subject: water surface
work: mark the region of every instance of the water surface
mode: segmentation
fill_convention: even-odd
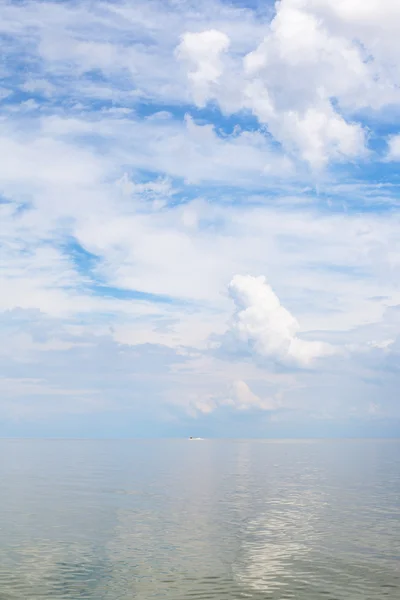
[[[400,598],[400,441],[379,441],[60,441],[0,440],[0,600],[74,600],[165,599],[170,600],[213,599],[379,600]]]

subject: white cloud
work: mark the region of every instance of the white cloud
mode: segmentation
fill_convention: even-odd
[[[369,344],[371,347],[381,349],[386,350],[396,341],[392,339],[386,339],[388,340],[376,341],[371,341]]]
[[[135,117],[112,119],[106,114],[94,118],[90,113],[79,118],[44,117],[41,121],[42,129],[40,136],[57,138],[62,142],[76,145],[76,138],[80,136],[95,136],[97,140],[106,144],[109,171],[113,165],[127,164],[132,169],[142,169],[161,172],[172,177],[182,178],[188,183],[218,182],[227,185],[235,184],[250,187],[262,185],[283,175],[290,176],[294,174],[293,166],[289,160],[273,148],[269,140],[259,131],[243,131],[238,128],[230,135],[224,134],[211,124],[198,124],[188,113],[181,121],[170,117],[142,120]],[[92,152],[96,151],[96,143],[92,143]]]
[[[27,71],[28,90],[41,91],[53,98],[65,98],[66,93],[82,101],[93,98],[120,100],[133,104],[142,99],[176,103],[187,100],[186,77],[177,64],[173,53],[181,35],[188,31],[207,29],[210,22],[214,22],[217,29],[225,27],[228,35],[233,35],[240,48],[248,49],[250,40],[259,39],[260,24],[251,10],[238,9],[209,0],[203,4],[200,12],[189,4],[170,1],[136,2],[106,2],[90,4],[81,0],[73,4],[56,2],[32,3],[26,8],[12,2],[2,2],[0,31],[9,36],[11,50],[24,59],[26,48],[37,59]],[[92,71],[102,73],[101,81],[85,76]],[[40,88],[32,82],[39,82]]]
[[[236,311],[230,331],[239,342],[245,344],[251,352],[258,356],[275,360],[285,363],[294,363],[303,366],[309,365],[314,360],[334,353],[334,349],[330,345],[315,341],[307,341],[298,337],[300,327],[297,321],[280,303],[279,299],[268,284],[263,276],[257,277],[236,275],[229,285],[229,292],[236,305]]]
[[[234,37],[229,38],[229,51],[225,59],[226,69],[219,62],[218,77],[224,85],[204,87],[201,99],[202,106],[206,99],[218,101],[225,112],[234,112],[239,108],[250,109],[262,124],[266,124],[272,135],[291,154],[309,163],[313,168],[318,169],[333,161],[352,160],[366,155],[366,132],[361,122],[357,122],[359,109],[378,111],[399,101],[400,70],[396,59],[399,49],[399,11],[396,1],[370,2],[323,0],[283,0],[276,4],[276,12],[271,22],[264,24],[264,39],[249,52],[241,54],[236,46]],[[208,56],[202,56],[202,70],[206,73]],[[231,92],[229,100],[224,89],[229,88]],[[204,32],[195,34],[199,41]],[[210,58],[208,68],[212,69],[213,62]],[[193,99],[198,102],[196,92]],[[384,28],[385,36],[380,35]]]
[[[195,68],[189,72],[189,78],[193,86],[195,102],[200,106],[204,106],[212,92],[213,86],[218,83],[219,78],[222,73],[222,65],[221,54],[228,49],[230,41],[227,35],[219,31],[213,30],[209,30],[198,33],[185,33],[177,49],[177,57],[186,61]]]
[[[252,410],[256,409],[268,411],[276,410],[280,405],[276,398],[272,397],[262,398],[256,395],[244,381],[240,380],[237,380],[232,383],[229,399],[224,403],[229,406],[233,406],[237,410]]]
[[[365,134],[361,125],[350,116],[361,107],[378,108],[398,100],[399,69],[395,66],[398,47],[396,21],[397,8],[390,2],[384,3],[378,11],[375,6],[361,7],[359,3],[348,4],[311,0],[284,0],[276,5],[276,13],[272,21],[257,17],[253,11],[207,2],[202,15],[184,5],[173,3],[129,4],[102,3],[101,11],[84,3],[68,6],[51,3],[33,5],[25,11],[13,4],[3,6],[3,31],[19,36],[38,59],[35,63],[38,72],[31,73],[21,86],[24,91],[42,92],[49,98],[79,93],[80,99],[107,98],[132,106],[143,98],[178,103],[188,101],[188,92],[184,74],[175,57],[187,62],[196,102],[202,106],[209,99],[215,98],[226,112],[232,113],[242,108],[251,110],[288,152],[318,168],[333,160],[354,160],[365,153]],[[100,82],[81,75],[100,70],[104,79]],[[388,36],[378,36],[376,27],[388,27]]]
[[[335,159],[357,157],[364,152],[364,134],[360,125],[349,123],[332,107],[331,98],[337,97],[340,92],[347,93],[365,76],[365,68],[358,50],[350,41],[330,34],[316,17],[305,10],[299,10],[291,6],[289,1],[277,4],[277,13],[263,42],[252,52],[244,57],[245,81],[243,105],[251,108],[260,121],[267,124],[271,132],[287,149],[315,167],[320,167]]]
[[[271,394],[266,396],[260,397],[253,392],[245,381],[241,380],[235,380],[229,385],[227,389],[219,394],[193,394],[189,394],[189,402],[186,406],[187,411],[191,416],[196,417],[200,414],[207,415],[219,410],[227,409],[240,412],[253,411],[275,411],[282,407],[282,403],[281,398],[276,395]]]
[[[58,186],[89,185],[101,178],[101,159],[96,159],[93,154],[78,147],[74,147],[72,153],[69,145],[49,137],[39,136],[29,140],[29,135],[16,136],[3,134],[0,138],[0,151],[3,158],[1,162],[0,170],[1,186],[4,190],[6,184],[10,185],[17,180],[21,184],[28,182],[29,186],[33,185],[52,184]]]
[[[394,135],[389,137],[388,142],[388,150],[387,159],[390,161],[396,162],[400,161],[400,135]]]

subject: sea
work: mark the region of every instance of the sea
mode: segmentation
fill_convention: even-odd
[[[0,600],[144,600],[157,599],[180,600],[265,599],[328,600],[400,600],[400,440],[0,440]]]

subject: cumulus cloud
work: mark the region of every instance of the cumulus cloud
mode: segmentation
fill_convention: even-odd
[[[190,400],[188,411],[194,417],[200,414],[206,415],[212,413],[218,409],[228,409],[236,411],[275,411],[281,407],[281,402],[277,395],[260,396],[254,393],[246,382],[242,380],[235,380],[229,386],[226,392],[218,395],[207,394],[198,396],[194,395]]]
[[[289,311],[282,306],[278,298],[263,276],[255,277],[248,275],[235,275],[229,285],[229,293],[236,306],[236,310],[231,327],[230,332],[235,339],[258,357],[268,358],[285,363],[292,363],[302,366],[307,366],[316,359],[333,353],[333,349],[330,345],[316,341],[308,341],[301,339],[298,335],[300,328],[299,324]]]
[[[399,49],[398,3],[388,0],[384,2],[372,2],[324,0],[282,0],[276,4],[276,12],[271,22],[265,24],[264,38],[250,52],[239,54],[235,47],[235,39],[228,40],[223,33],[213,30],[214,39],[224,39],[217,48],[232,49],[228,56],[236,66],[222,71],[223,66],[221,62],[215,67],[215,55],[202,52],[196,72],[203,82],[203,73],[216,72],[237,96],[235,105],[251,111],[288,152],[307,162],[316,170],[336,160],[353,160],[366,154],[366,131],[356,117],[360,108],[378,111],[388,105],[398,103],[400,71],[396,59]],[[231,112],[232,99],[227,103],[225,93],[217,86],[202,86],[201,105],[212,99],[217,100],[225,111]],[[192,34],[200,47],[207,40],[208,31]],[[197,83],[192,81],[195,101],[199,103]],[[191,58],[196,61],[196,52],[192,51]],[[386,35],[380,35],[383,27]]]
[[[298,152],[300,157],[315,167],[321,167],[332,159],[357,157],[364,152],[364,134],[361,125],[347,122],[334,108],[330,100],[341,92],[347,94],[366,77],[364,64],[358,48],[345,38],[331,34],[316,16],[304,9],[296,8],[289,0],[278,5],[277,13],[264,40],[255,50],[244,57],[245,84],[243,101],[261,121],[267,124],[272,134],[291,152]]]
[[[387,158],[389,161],[398,162],[400,161],[400,135],[394,135],[389,138],[388,143],[388,151]]]
[[[222,73],[223,68],[222,65],[221,54],[228,49],[230,42],[227,35],[217,30],[212,29],[197,33],[185,33],[182,37],[176,53],[179,58],[188,62],[191,68],[188,75],[193,87],[193,91],[196,102],[200,106],[204,106],[206,103],[213,87],[218,81]]]
[[[225,403],[234,407],[238,410],[249,410],[256,409],[268,411],[276,410],[280,403],[273,397],[262,398],[255,394],[245,382],[241,380],[237,380],[232,383],[229,399]]]

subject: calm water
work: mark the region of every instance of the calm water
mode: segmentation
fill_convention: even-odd
[[[0,600],[77,599],[109,600],[130,599],[290,599],[400,599],[400,441],[290,442],[238,441],[4,441],[0,442]]]

